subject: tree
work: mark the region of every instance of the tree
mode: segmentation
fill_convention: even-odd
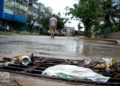
[[[118,20],[120,18],[114,14],[116,12],[116,8],[117,7],[113,6],[113,0],[79,0],[78,4],[74,4],[74,7],[73,8],[69,8],[68,16],[70,14],[71,14],[77,18],[79,18],[82,22],[83,23],[85,28],[84,35],[88,37],[90,37],[92,33],[91,30],[92,32],[92,30],[100,33],[100,29],[102,31],[103,29],[103,32],[112,32],[113,30],[113,25],[115,28],[114,24],[115,26],[115,18],[116,16]],[[102,21],[105,23],[101,24],[101,22]]]
[[[97,17],[99,14],[100,13],[96,10],[100,10],[98,8],[98,4],[100,3],[96,3],[96,0],[80,0],[78,4],[74,4],[74,8],[70,8],[69,11],[68,15],[69,14],[73,14],[72,15],[78,18],[83,22],[85,29],[84,33],[86,37],[87,36],[90,37],[91,35],[90,31],[93,25],[94,25],[98,22],[95,22],[97,18]]]
[[[38,14],[38,16],[34,17],[32,16],[34,15],[30,15],[28,16],[29,24],[29,28],[30,34],[32,34],[35,21],[36,23],[40,17],[41,15],[42,17],[42,15],[41,11],[40,13],[38,9],[36,14]]]
[[[101,10],[100,14],[101,15],[97,17],[100,19],[100,18],[105,22],[103,24],[99,26],[101,30],[100,34],[101,32],[102,36],[103,34],[105,38],[106,37],[108,33],[114,32],[115,31],[119,31],[114,28],[118,28],[119,24],[120,23],[117,23],[116,19],[120,20],[118,19],[120,19],[119,17],[120,15],[117,15],[118,11],[119,12],[116,5],[114,5],[114,0],[101,0],[100,5],[99,3],[100,12]]]
[[[41,23],[43,27],[44,30],[44,28],[49,29],[49,20],[52,15],[53,14],[46,16],[43,15],[43,17],[39,19],[39,23]],[[68,20],[60,16],[60,13],[59,15],[55,15],[58,21],[57,24],[57,30],[60,31],[62,31],[60,30],[64,28],[64,24],[68,21],[65,20]]]

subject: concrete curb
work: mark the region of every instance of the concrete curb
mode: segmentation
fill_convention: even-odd
[[[120,44],[120,40],[116,40],[118,44],[119,46]]]
[[[107,44],[109,44],[120,45],[120,40],[116,39],[104,39],[98,38],[100,39],[96,38],[78,38],[81,39],[88,41],[94,41],[100,43],[103,41],[107,41],[102,43],[104,43],[111,42]]]

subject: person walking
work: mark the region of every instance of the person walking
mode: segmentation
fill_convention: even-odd
[[[55,15],[51,15],[53,16],[49,19],[49,26],[51,38],[54,38],[56,29],[57,29],[57,18],[56,20]]]

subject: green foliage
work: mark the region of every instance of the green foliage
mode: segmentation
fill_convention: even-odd
[[[64,24],[66,23],[66,19],[61,17],[60,14],[54,16],[57,18],[57,30],[59,31],[64,28]],[[51,15],[47,15],[49,16],[43,16],[43,17],[39,19],[39,23],[42,24],[43,28],[49,29],[49,20],[51,17]]]
[[[57,20],[58,20],[57,23],[57,27],[58,31],[59,31],[64,28],[64,24],[66,23],[65,20],[66,19],[59,16],[56,16]]]
[[[99,14],[98,4],[100,3],[96,3],[96,0],[80,0],[78,4],[74,4],[74,8],[70,8],[70,10],[69,14],[71,14],[76,17],[80,19],[83,23],[85,27],[85,36],[86,36],[90,37],[91,35],[90,31],[92,26],[96,24],[98,22],[95,22],[95,19],[96,21]]]
[[[42,25],[43,28],[49,29],[49,20],[51,16],[49,14],[48,16],[44,16],[40,19],[39,20],[38,22]]]
[[[120,20],[119,16],[115,14],[117,13],[115,12],[119,12],[118,11],[116,8],[116,6],[113,6],[113,0],[79,0],[78,4],[74,4],[74,7],[73,8],[69,8],[69,10],[68,14],[72,14],[75,17],[80,19],[84,25],[85,29],[84,34],[85,36],[89,37],[94,33],[96,35],[106,34],[114,31],[118,31],[120,29],[117,29],[119,25],[119,21],[117,24],[115,18],[115,17]],[[101,24],[101,22],[102,21],[105,23]]]

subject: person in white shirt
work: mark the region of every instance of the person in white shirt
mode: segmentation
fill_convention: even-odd
[[[51,38],[55,38],[54,37],[57,26],[57,18],[56,20],[55,15],[53,15],[49,20],[49,26],[50,30]]]

